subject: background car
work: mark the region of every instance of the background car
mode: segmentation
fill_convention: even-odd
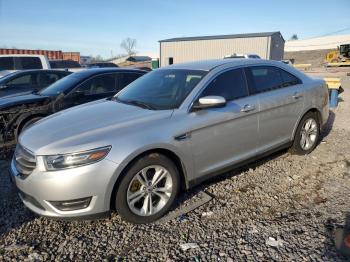
[[[60,79],[72,73],[71,72],[59,70],[24,70],[22,71],[17,71],[0,78],[0,98],[6,96],[21,93],[27,92],[38,91],[54,83]]]
[[[48,58],[44,55],[36,55],[16,54],[12,54],[10,55],[0,55],[0,77],[2,77],[10,73],[14,72],[18,70],[37,69],[51,69]]]
[[[193,187],[204,180],[283,148],[290,148],[292,152],[301,155],[309,153],[316,147],[322,126],[326,123],[329,112],[327,86],[323,80],[311,78],[291,67],[280,62],[257,59],[221,59],[173,65],[152,71],[134,82],[111,99],[98,101],[70,109],[61,114],[56,114],[35,124],[22,134],[11,165],[12,176],[22,193],[31,197],[22,197],[24,204],[35,212],[46,216],[61,217],[75,217],[92,215],[107,212],[112,208],[116,209],[119,215],[130,222],[139,223],[153,222],[168,211],[180,189]]]
[[[46,88],[36,93],[25,94],[21,95],[4,97],[0,101],[0,143],[2,140],[3,148],[8,143],[13,144],[22,130],[26,129],[30,125],[44,117],[56,112],[67,108],[107,97],[111,97],[130,83],[147,72],[141,70],[125,69],[115,69],[107,68],[105,69],[96,69],[86,70],[71,74]]]
[[[111,62],[96,62],[94,63],[90,63],[86,64],[86,67],[89,68],[108,68],[110,67],[115,68],[119,66]]]
[[[230,58],[238,58],[253,59],[261,59],[261,57],[259,55],[255,54],[234,54],[232,55],[228,55],[224,57],[225,59]]]
[[[69,60],[50,60],[49,62],[52,69],[58,69],[67,70],[72,72],[76,72],[82,70],[83,68],[77,61]]]

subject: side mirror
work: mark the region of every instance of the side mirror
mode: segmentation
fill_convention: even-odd
[[[0,85],[0,89],[4,89],[8,88],[8,85]]]
[[[224,97],[218,96],[207,96],[200,98],[197,103],[194,104],[192,108],[196,110],[201,109],[209,108],[213,108],[224,107],[226,104],[226,100]]]

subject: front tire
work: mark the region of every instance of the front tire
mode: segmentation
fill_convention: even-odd
[[[296,131],[295,137],[291,148],[291,152],[298,155],[303,155],[308,154],[314,150],[317,145],[318,140],[320,135],[320,124],[316,113],[309,112],[302,118]]]
[[[162,154],[154,153],[141,157],[133,162],[129,168],[124,172],[123,177],[117,189],[115,196],[115,208],[120,216],[127,221],[134,223],[141,224],[154,222],[165,214],[169,210],[175,199],[179,190],[179,173],[177,168],[171,160]]]

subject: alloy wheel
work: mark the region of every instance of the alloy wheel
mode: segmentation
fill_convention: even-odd
[[[159,165],[153,165],[144,168],[134,175],[128,187],[127,194],[127,202],[128,206],[133,213],[140,216],[150,216],[155,214],[159,212],[168,202],[172,193],[173,189],[173,183],[171,175],[167,169]]]

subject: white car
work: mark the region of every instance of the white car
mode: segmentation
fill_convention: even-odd
[[[38,55],[16,54],[10,54],[8,55],[0,55],[0,77],[2,77],[18,70],[33,69],[51,69],[48,58],[44,55]]]
[[[255,54],[237,54],[235,53],[231,55],[227,55],[223,58],[225,59],[230,58],[239,58],[254,59],[261,59],[261,57],[259,55]]]

